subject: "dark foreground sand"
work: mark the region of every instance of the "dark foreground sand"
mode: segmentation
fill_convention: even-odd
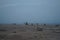
[[[34,26],[30,25],[17,25],[9,24],[5,24],[1,25],[0,23],[0,40],[60,40],[60,30],[55,30],[55,28],[60,29],[60,26],[57,26],[57,27],[54,25],[32,25]],[[37,29],[37,27],[42,28],[44,29],[42,31]]]

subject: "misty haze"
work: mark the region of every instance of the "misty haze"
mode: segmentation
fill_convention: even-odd
[[[0,0],[0,40],[60,40],[60,0]]]

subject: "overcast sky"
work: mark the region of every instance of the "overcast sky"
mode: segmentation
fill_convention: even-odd
[[[60,0],[0,0],[0,23],[22,23],[26,22],[33,23],[41,23],[54,24],[60,24]]]

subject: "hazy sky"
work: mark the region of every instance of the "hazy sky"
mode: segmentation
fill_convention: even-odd
[[[45,23],[56,24],[60,24],[60,0],[0,0],[0,23],[22,23],[26,22],[33,23]]]

